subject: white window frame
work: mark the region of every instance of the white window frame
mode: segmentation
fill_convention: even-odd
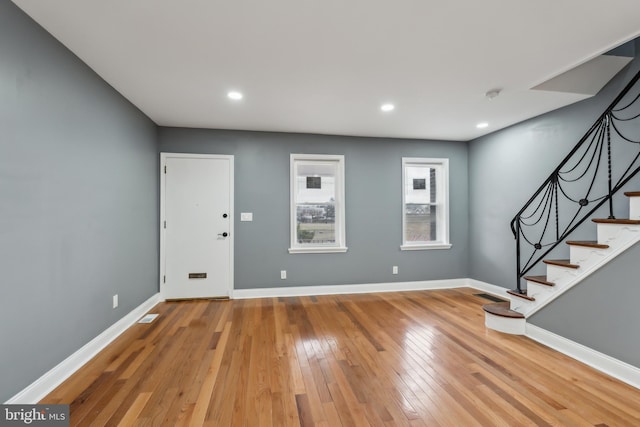
[[[290,247],[288,251],[292,254],[307,253],[338,253],[347,251],[346,243],[345,222],[345,195],[344,174],[345,166],[344,155],[300,154],[290,154]],[[313,162],[322,163],[332,162],[337,164],[335,180],[335,243],[330,245],[301,245],[297,240],[296,228],[297,224],[296,197],[298,192],[297,175],[298,165],[302,163],[315,163]]]
[[[401,250],[417,250],[448,249],[452,246],[449,240],[449,159],[443,158],[416,158],[402,157],[402,241]],[[436,235],[439,240],[430,242],[406,242],[406,217],[405,213],[406,191],[406,168],[410,166],[422,166],[436,169],[436,175],[440,178],[436,180],[436,199],[435,204],[438,205],[436,222],[437,226]]]

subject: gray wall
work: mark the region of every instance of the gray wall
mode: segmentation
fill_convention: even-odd
[[[518,124],[469,142],[470,218],[470,274],[474,279],[509,288],[516,286],[515,241],[509,226],[511,220],[544,181],[548,177],[640,68],[640,60],[636,59],[616,77],[595,97]],[[584,224],[571,239],[595,239],[596,227],[589,222]],[[617,217],[628,217],[628,201],[620,192],[615,200],[614,212]],[[568,248],[563,244],[551,256],[568,257]],[[640,189],[640,176],[628,183],[625,189]],[[602,208],[597,215],[606,217],[608,213]],[[544,274],[544,269],[538,269],[531,272]],[[561,213],[561,220],[568,221]]]
[[[637,263],[640,258],[640,244],[636,244],[611,262],[604,268],[596,272],[558,298],[554,302],[532,316],[529,321],[533,324],[640,368],[640,332],[638,328],[640,316],[636,307],[640,297],[640,287],[638,283]]]
[[[7,400],[96,336],[157,291],[158,251],[156,126],[127,102],[85,65],[9,1],[0,3],[0,264],[2,296],[0,303],[0,403]],[[120,306],[115,310],[111,307],[113,294],[119,294]]]
[[[163,152],[226,154],[235,156],[235,289],[243,289],[288,286],[331,285],[463,278],[468,276],[468,206],[467,143],[364,138],[294,134],[167,128],[159,128],[159,150]],[[322,154],[345,154],[346,192],[346,240],[349,252],[338,254],[289,254],[289,153]],[[401,251],[401,161],[401,157],[442,157],[450,159],[450,235],[453,246],[450,250]],[[239,222],[240,212],[254,212],[254,222]],[[287,270],[287,280],[280,280],[280,270]],[[399,266],[399,275],[391,275],[393,265]]]
[[[467,143],[168,128],[159,129],[10,2],[0,2],[0,266],[3,296],[0,300],[0,401],[6,401],[156,292],[158,280],[158,151],[234,154],[236,163],[235,289],[447,279],[469,277],[508,287],[514,285],[514,245],[508,226],[509,220],[640,66],[637,61],[595,98]],[[638,366],[639,348],[620,331],[639,323],[633,303],[639,296],[625,285],[634,279],[630,266],[640,249],[636,248],[535,316],[533,323]],[[347,254],[289,254],[289,153],[345,154],[346,158]],[[450,159],[451,250],[401,251],[401,161],[401,157],[445,157]],[[602,304],[615,308],[616,317],[599,324],[588,307],[601,310]],[[239,212],[254,212],[254,222],[239,222]],[[624,298],[604,298],[602,283],[619,295]],[[111,299],[116,292],[120,297],[120,308],[111,309]],[[278,278],[281,269],[289,271],[286,282]],[[400,275],[391,275],[391,265],[399,265]]]
[[[595,97],[524,122],[470,142],[469,147],[470,210],[470,274],[472,278],[508,288],[516,286],[515,242],[508,223],[534,192],[543,182],[640,68],[640,59],[635,59]],[[636,247],[633,251],[624,255],[533,316],[530,323],[640,367],[640,344],[633,326],[640,324],[640,313],[637,309],[638,286],[632,270],[640,250]],[[596,239],[596,226],[588,220],[570,239]],[[614,205],[614,214],[619,218],[629,217],[628,199],[619,192]],[[548,258],[568,257],[568,247],[562,243]],[[623,188],[629,190],[640,190],[640,177],[636,177]],[[531,273],[545,274],[544,266],[540,266]],[[601,209],[595,216],[607,217],[606,211]]]

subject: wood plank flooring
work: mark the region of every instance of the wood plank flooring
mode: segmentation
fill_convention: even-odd
[[[640,391],[523,337],[507,335],[485,329],[482,307],[487,301],[468,289],[416,292],[221,301],[162,302],[152,312],[161,314],[152,324],[136,324],[43,400],[43,403],[70,403],[71,425],[176,426],[458,426],[640,426]]]

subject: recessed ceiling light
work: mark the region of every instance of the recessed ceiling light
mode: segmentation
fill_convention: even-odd
[[[483,129],[488,127],[490,125],[486,122],[481,122],[483,123],[479,123],[475,126],[479,129]]]
[[[381,106],[380,109],[385,112],[389,112],[395,109],[395,107],[394,105],[390,103],[386,103]]]
[[[229,98],[233,100],[240,100],[243,98],[243,94],[239,92],[235,91],[231,91],[227,93],[228,98]]]

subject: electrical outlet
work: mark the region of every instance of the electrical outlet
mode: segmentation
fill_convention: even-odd
[[[113,309],[117,308],[118,306],[118,294],[115,294],[113,297]]]
[[[285,280],[287,278],[287,274],[286,270],[281,270],[280,274],[280,278],[283,280]]]
[[[393,266],[392,269],[392,274],[397,275],[398,273],[398,266]]]

